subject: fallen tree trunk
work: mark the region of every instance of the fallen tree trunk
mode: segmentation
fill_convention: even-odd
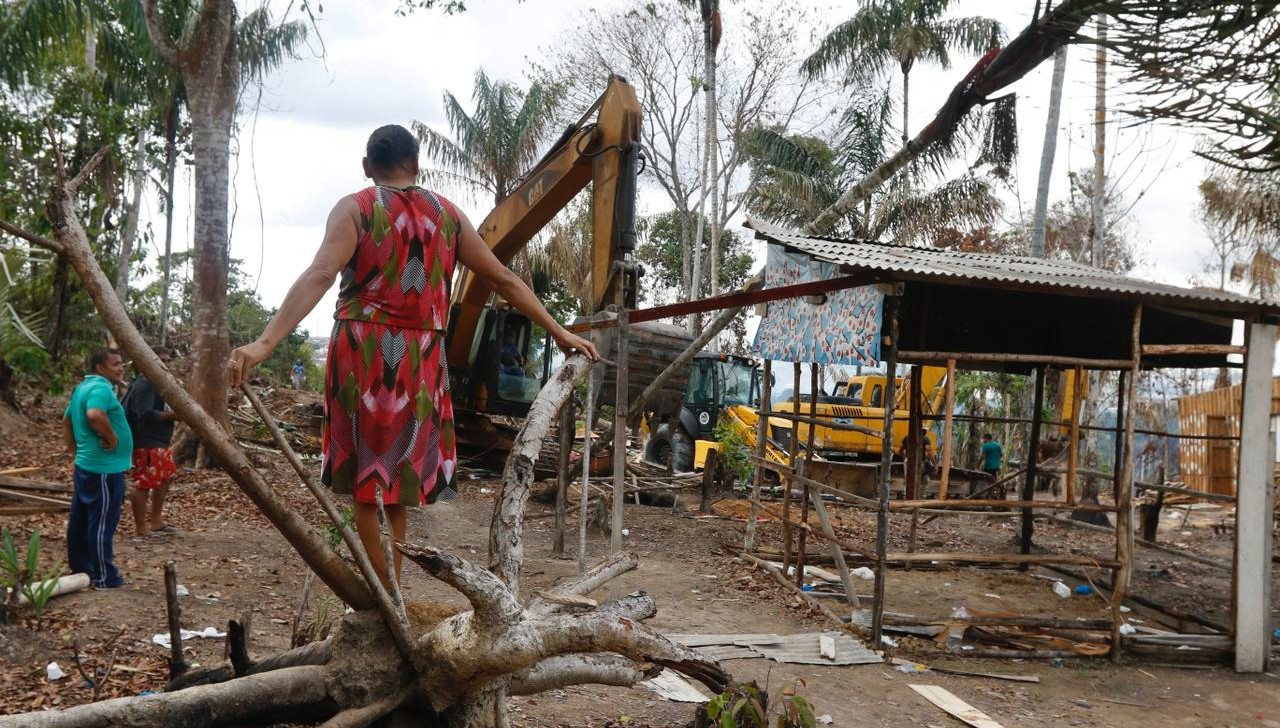
[[[423,706],[413,717],[421,724],[479,728],[507,725],[505,696],[509,691],[523,694],[585,682],[627,685],[671,667],[721,693],[730,677],[713,661],[650,630],[640,622],[657,612],[653,600],[641,592],[598,606],[561,596],[583,596],[636,566],[635,556],[623,553],[523,606],[517,595],[522,554],[522,523],[537,447],[557,411],[592,365],[582,356],[571,357],[535,400],[504,472],[503,493],[496,504],[490,540],[497,574],[423,544],[396,543],[398,549],[427,572],[462,592],[472,609],[424,626],[408,641],[393,638],[408,626],[378,612],[371,589],[262,478],[229,435],[212,420],[166,370],[129,321],[92,254],[83,228],[74,213],[74,192],[103,158],[105,149],[71,180],[66,177],[57,140],[52,138],[58,173],[46,208],[55,233],[53,241],[0,222],[0,227],[67,257],[117,340],[238,484],[328,586],[357,611],[344,618],[332,640],[287,652],[252,665],[236,664],[237,669],[216,668],[185,676],[163,695],[116,699],[63,710],[0,717],[0,727],[218,726],[281,722],[365,726],[408,704]]]

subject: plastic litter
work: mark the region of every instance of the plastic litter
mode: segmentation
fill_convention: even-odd
[[[1063,668],[1063,662],[1062,658],[1052,658],[1050,663],[1052,668]]]
[[[809,592],[813,591],[813,586],[808,584],[804,584],[801,588],[803,592]]]
[[[46,675],[48,680],[55,681],[60,679],[65,676],[64,672],[56,661],[48,663],[46,667]]]
[[[897,665],[895,669],[900,672],[908,674],[917,674],[929,672],[929,668],[928,666],[915,663],[902,663]]]
[[[828,714],[817,716],[815,720],[820,724],[829,725],[834,723],[832,716]]]
[[[1120,625],[1119,629],[1119,633],[1123,635],[1128,635],[1135,634],[1137,630],[1135,627],[1127,623],[1125,623]]]
[[[1062,598],[1069,598],[1071,595],[1071,589],[1064,583],[1060,581],[1055,581],[1052,586],[1052,588],[1055,594]]]
[[[892,647],[897,647],[898,643],[894,640],[886,635],[882,635],[881,638],[882,644]]]
[[[189,596],[190,592],[186,586],[179,583],[176,588],[176,596],[181,597]]]
[[[1119,611],[1122,613],[1129,613],[1133,610],[1129,607],[1124,605],[1119,606]]]
[[[200,631],[181,629],[181,636],[183,640],[187,640],[195,638],[222,638],[226,637],[226,632],[220,632],[214,627],[210,626]],[[152,638],[152,643],[167,649],[172,647],[170,636],[167,632],[154,634]]]
[[[873,580],[875,576],[873,571],[867,567],[859,567],[849,572],[851,576],[854,576],[863,580]]]
[[[1079,595],[1088,595],[1094,593],[1092,586],[1087,584],[1083,584],[1075,587],[1074,592]]]
[[[629,529],[623,528],[621,531],[621,535],[625,537],[629,536]]]

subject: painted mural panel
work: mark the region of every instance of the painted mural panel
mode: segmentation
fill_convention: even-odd
[[[877,365],[880,354],[880,331],[884,296],[877,286],[870,285],[835,291],[827,294],[825,303],[816,304],[797,298],[771,302],[757,330],[754,349],[760,356],[778,361],[792,361],[850,365]],[[781,245],[769,244],[766,267],[766,287],[772,288],[828,279],[836,275],[835,266],[800,253],[789,252]]]

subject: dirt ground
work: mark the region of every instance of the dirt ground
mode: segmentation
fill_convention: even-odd
[[[302,563],[224,474],[208,471],[182,473],[172,489],[169,520],[180,531],[165,543],[131,543],[133,523],[127,511],[117,537],[117,561],[128,582],[124,589],[78,593],[53,600],[42,623],[0,626],[0,713],[80,704],[92,699],[92,690],[74,666],[78,652],[90,677],[114,663],[100,698],[163,689],[168,651],[151,643],[152,635],[166,631],[162,566],[171,559],[189,596],[182,598],[184,628],[225,630],[227,620],[252,613],[251,653],[262,657],[288,647],[306,573]],[[1120,667],[1098,659],[1038,660],[968,659],[942,653],[930,642],[902,637],[894,654],[940,667],[1040,677],[1037,684],[935,673],[905,674],[886,664],[845,667],[786,665],[759,659],[726,661],[725,666],[737,679],[755,679],[773,694],[792,684],[835,726],[907,725],[947,726],[960,724],[910,691],[909,684],[941,685],[1005,726],[1280,726],[1280,681],[1273,675],[1240,676],[1223,667],[1190,669],[1128,658]],[[650,624],[661,631],[688,633],[793,633],[828,629],[821,615],[732,554],[741,544],[745,523],[735,518],[742,506],[723,502],[716,518],[698,518],[684,508],[626,507],[627,547],[639,554],[641,567],[620,580],[623,593],[643,588],[655,597],[660,611]],[[1096,595],[1059,598],[1035,572],[966,568],[893,570],[886,584],[889,611],[945,617],[957,607],[1043,616],[1104,618],[1105,602]],[[669,702],[644,689],[580,687],[512,700],[513,723],[524,726],[667,726],[688,724],[694,711],[690,704]],[[1229,613],[1229,573],[1156,551],[1140,550],[1136,588],[1159,602],[1225,621]],[[412,513],[409,534],[465,557],[484,561],[495,482],[463,470],[461,500]],[[54,408],[0,441],[0,468],[40,466],[30,478],[69,482],[69,465],[57,447]],[[967,518],[936,519],[920,528],[917,550],[1011,551],[1017,521]],[[528,521],[524,585],[530,592],[576,572],[576,561],[550,557],[551,518]],[[1228,514],[1198,511],[1184,529],[1181,518],[1166,518],[1160,539],[1229,563],[1231,536],[1216,536],[1212,527]],[[1037,523],[1036,544],[1060,553],[1106,555],[1111,547],[1107,535]],[[22,541],[36,527],[44,534],[43,562],[65,561],[65,514],[0,518]],[[319,528],[319,512],[280,457],[258,454],[271,482]],[[408,565],[405,589],[410,598],[462,604],[462,597]],[[875,523],[865,514],[841,514],[841,531],[852,540],[870,545]],[[223,640],[198,639],[189,641],[188,660],[207,665],[224,659]],[[301,619],[304,625],[338,612],[334,599],[317,586]],[[905,548],[906,517],[895,517],[890,551]],[[757,538],[763,547],[781,543],[776,524],[762,523]],[[594,532],[588,542],[589,560],[605,556],[608,537]],[[44,672],[49,661],[57,661],[69,676],[50,682]],[[1155,615],[1136,606],[1132,616],[1154,626]],[[569,534],[568,551],[576,556],[576,530]],[[860,583],[864,597],[870,593],[870,581]]]

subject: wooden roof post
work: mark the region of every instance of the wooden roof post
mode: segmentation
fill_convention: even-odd
[[[872,611],[872,649],[881,649],[885,590],[887,541],[889,524],[889,506],[893,448],[893,427],[898,339],[899,298],[902,292],[900,284],[894,292],[885,295],[882,312],[881,341],[881,358],[885,365],[886,379],[884,398],[884,425],[881,467],[878,489],[876,552],[874,592]]]
[[[1274,459],[1270,429],[1272,377],[1277,325],[1248,323],[1247,328],[1237,485],[1233,619],[1235,630],[1235,669],[1239,672],[1265,672],[1268,668],[1271,639],[1271,536],[1273,517],[1272,487]]]

